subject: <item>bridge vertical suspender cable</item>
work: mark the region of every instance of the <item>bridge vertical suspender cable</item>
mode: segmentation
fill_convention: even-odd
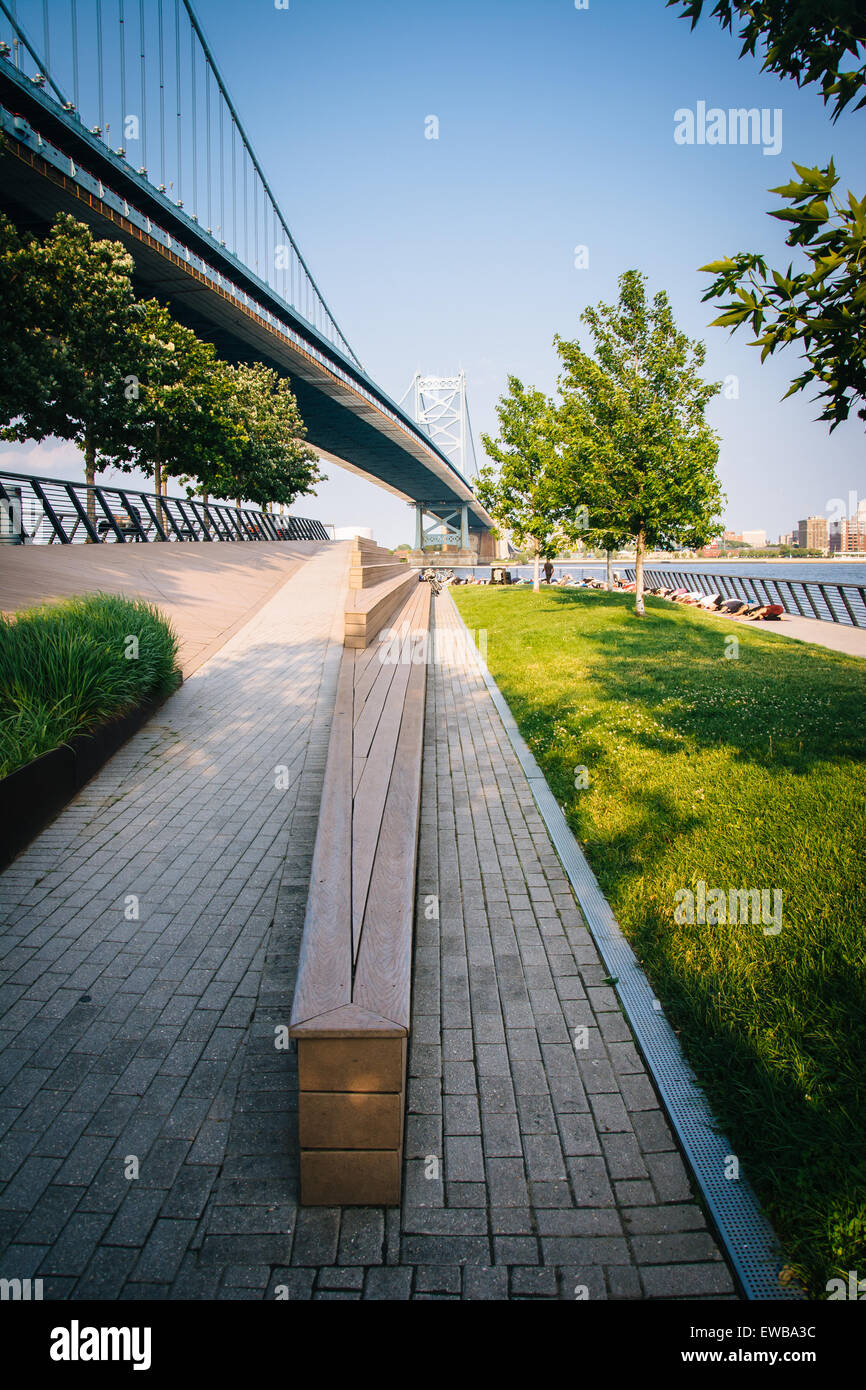
[[[120,51],[121,123],[121,130],[120,145],[125,148],[126,139],[125,128],[127,111],[126,100],[126,72],[125,37],[124,0],[119,0]]]
[[[161,186],[165,186],[166,169],[165,162],[165,122],[164,99],[164,27],[163,0],[158,0],[159,55],[160,114],[160,144],[161,158],[160,181]]]
[[[180,44],[179,11],[178,0],[174,0],[175,56],[177,131],[177,192],[176,202],[181,207],[183,202],[182,181],[182,148],[181,99]]]
[[[191,42],[190,51],[192,114],[192,206],[194,214],[198,212],[198,162],[197,147],[198,143],[197,132],[197,87],[196,83],[195,44]],[[210,130],[208,121],[208,154],[210,150]],[[210,215],[208,209],[207,225],[210,226]]]
[[[236,125],[238,133],[249,156],[252,167],[260,180],[264,191],[278,215],[281,229],[298,259],[300,277],[301,269],[306,279],[307,292],[315,295],[327,320],[349,357],[363,370],[362,365],[337,324],[336,320],[295,241],[282,213],[265,174],[248,138],[220,73],[219,69],[196,16],[191,0],[182,0],[206,59],[213,72],[219,90]]]
[[[139,0],[140,52],[140,72],[141,92],[140,96],[141,116],[141,125],[140,134],[142,149],[142,168],[147,171],[147,118],[146,95],[146,72],[144,0]]]
[[[77,0],[71,0],[72,40],[73,75],[73,97],[75,112],[79,111],[79,70],[78,45]]]
[[[97,55],[98,81],[98,124],[101,134],[104,130],[104,86],[103,51],[102,0],[96,0]]]
[[[236,154],[236,123],[233,115],[232,120],[231,134],[232,156],[232,237],[235,255],[238,251],[237,218],[237,209],[236,205],[237,199]]]
[[[220,209],[220,239],[225,243],[227,239],[225,221],[224,173],[224,109],[223,104],[219,102],[219,134],[220,168],[219,176],[220,184],[220,197],[219,201]],[[210,70],[206,68],[208,75],[208,113],[209,111]],[[210,181],[208,197],[210,203]],[[209,167],[209,181],[210,179],[210,165]]]

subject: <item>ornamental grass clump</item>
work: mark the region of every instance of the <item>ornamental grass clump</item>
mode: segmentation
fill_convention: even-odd
[[[178,639],[169,622],[150,603],[99,593],[36,607],[10,617],[0,615],[0,776],[4,776],[52,749],[125,714],[144,701],[168,694],[178,682],[177,657]]]

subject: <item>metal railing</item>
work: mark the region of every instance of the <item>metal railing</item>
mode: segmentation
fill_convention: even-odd
[[[648,567],[645,571],[645,584],[698,590],[706,594],[721,592],[725,598],[736,598],[752,603],[781,605],[788,614],[866,629],[866,587],[855,584],[736,575],[672,570],[654,570]],[[630,582],[635,578],[634,567],[624,570]]]
[[[195,498],[167,497],[114,485],[94,485],[0,471],[0,544],[51,544],[209,541],[266,541],[329,540],[328,533],[320,521]]]

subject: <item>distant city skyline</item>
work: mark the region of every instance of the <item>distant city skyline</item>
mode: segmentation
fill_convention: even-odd
[[[790,177],[791,162],[825,165],[833,155],[844,191],[866,194],[866,154],[862,114],[846,112],[834,127],[817,91],[760,72],[760,59],[738,58],[740,44],[707,16],[694,31],[660,0],[624,0],[577,10],[570,0],[440,0],[435,12],[393,1],[311,3],[235,5],[227,0],[198,0],[197,11],[246,127],[296,237],[343,330],[374,379],[398,401],[415,373],[467,373],[476,451],[482,460],[481,431],[496,433],[495,405],[510,372],[547,393],[556,390],[554,334],[584,338],[578,317],[587,305],[615,299],[618,274],[634,265],[648,275],[650,292],[667,289],[679,327],[707,343],[706,375],[725,384],[707,413],[721,437],[720,478],[727,497],[725,529],[788,533],[795,518],[836,514],[835,499],[866,495],[863,422],[853,418],[830,435],[807,394],[781,399],[802,366],[795,352],[782,352],[762,363],[747,334],[708,328],[715,310],[700,300],[709,280],[697,267],[738,250],[761,250],[775,266],[798,258],[784,246],[784,227],[766,214],[781,201],[767,190]],[[412,541],[412,514],[405,503],[353,474],[326,463],[329,480],[292,509],[339,526],[370,527],[383,545]],[[84,476],[75,446],[52,441],[43,446],[1,446],[0,466],[51,476]]]

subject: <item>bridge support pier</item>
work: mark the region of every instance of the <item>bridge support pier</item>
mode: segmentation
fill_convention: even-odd
[[[415,547],[410,557],[411,564],[440,564],[464,566],[477,563],[477,548],[473,543],[469,528],[469,508],[467,503],[449,501],[445,502],[415,502]],[[425,516],[433,519],[433,524],[425,527],[424,522]]]

